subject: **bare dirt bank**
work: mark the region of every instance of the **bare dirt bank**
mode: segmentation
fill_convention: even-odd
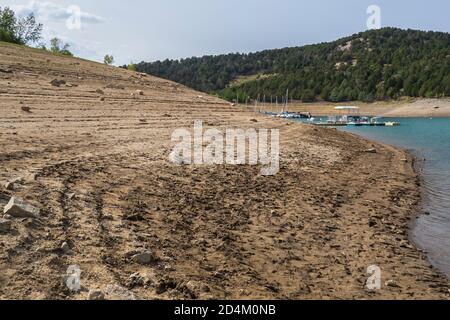
[[[450,98],[443,98],[441,99],[405,99],[398,101],[392,101],[369,103],[357,102],[335,103],[295,103],[289,106],[289,111],[305,112],[309,112],[315,116],[325,116],[335,114],[334,108],[339,105],[350,105],[360,107],[360,111],[361,115],[372,116],[397,117],[450,117]],[[268,110],[273,109],[271,106],[266,106]]]
[[[419,192],[409,156],[402,151],[330,129],[294,124],[257,115],[171,82],[89,62],[44,54],[40,52],[0,43],[0,121],[0,181],[23,177],[23,181],[13,190],[1,190],[1,207],[14,194],[43,209],[41,218],[9,218],[12,224],[9,231],[0,233],[0,299],[86,299],[89,289],[104,289],[109,285],[119,286],[128,291],[114,290],[120,298],[135,296],[146,299],[200,298],[243,299],[410,299],[449,299],[449,281],[430,266],[423,255],[409,243],[408,227],[419,199]],[[204,121],[205,127],[279,128],[281,141],[281,170],[276,176],[262,177],[257,166],[176,166],[168,161],[172,145],[170,137],[174,128],[191,128],[196,119]],[[65,285],[63,278],[68,266],[80,265],[82,291],[72,294]],[[365,289],[366,268],[377,264],[382,270],[382,289],[374,292]],[[153,253],[148,265],[143,265],[129,257],[143,249]],[[49,84],[53,79],[64,80],[66,84],[56,87]],[[141,89],[144,95],[129,96]],[[374,147],[377,153],[363,152]]]

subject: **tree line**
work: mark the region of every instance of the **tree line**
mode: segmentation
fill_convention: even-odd
[[[60,38],[55,37],[50,40],[50,47],[47,49],[46,45],[38,42],[42,39],[43,24],[37,22],[33,13],[31,13],[26,17],[18,17],[13,10],[8,7],[2,9],[0,6],[0,41],[8,42],[22,45],[35,46],[43,50],[49,51],[53,53],[69,56],[74,56],[70,50],[70,44],[63,42]],[[111,66],[114,62],[114,56],[107,54],[104,58],[104,63]]]
[[[441,32],[429,32],[391,28],[383,28],[359,33],[333,42],[307,46],[270,50],[247,54],[232,54],[175,60],[158,61],[150,63],[142,62],[136,65],[137,70],[178,82],[204,92],[215,93],[226,99],[244,101],[249,98],[255,99],[259,96],[283,96],[288,88],[290,93],[290,98],[307,102],[321,100],[337,102],[354,100],[369,101],[401,98],[403,96],[432,98],[437,97],[450,96],[450,34]]]

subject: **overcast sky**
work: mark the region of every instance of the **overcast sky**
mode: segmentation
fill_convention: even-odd
[[[367,8],[371,5],[378,5],[381,10],[381,25],[407,28],[450,32],[450,0],[314,0],[310,1],[298,0],[134,0],[123,1],[115,0],[0,0],[0,7],[9,6],[22,15],[33,11],[40,22],[45,24],[44,40],[48,41],[51,37],[58,36],[72,45],[72,50],[77,56],[102,62],[104,54],[110,53],[114,55],[117,65],[133,62],[148,61],[169,58],[177,58],[235,52],[251,52],[265,49],[308,44],[329,41],[361,31],[367,30]],[[67,28],[67,19],[74,16],[73,4],[81,9],[81,29],[74,28],[72,22]]]

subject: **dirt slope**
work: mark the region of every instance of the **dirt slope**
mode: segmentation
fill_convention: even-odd
[[[0,181],[23,178],[14,190],[0,190],[0,204],[3,208],[11,195],[22,197],[42,210],[42,218],[13,218],[11,231],[0,233],[0,299],[87,299],[89,289],[104,289],[109,285],[116,285],[130,291],[114,290],[120,298],[133,295],[145,299],[200,298],[243,298],[312,299],[449,298],[449,281],[431,268],[423,256],[408,242],[408,228],[418,196],[415,176],[404,153],[389,147],[370,143],[350,135],[266,118],[168,81],[90,62],[51,55],[0,42]],[[172,147],[170,136],[174,129],[184,127],[191,128],[196,119],[204,121],[206,127],[281,128],[281,171],[273,177],[262,177],[257,166],[176,166],[167,160]],[[382,269],[383,288],[372,293],[365,288],[366,268],[374,263]],[[72,294],[65,285],[64,276],[69,265],[80,265],[82,291]],[[148,265],[140,265],[129,257],[142,249],[151,250],[154,260]],[[57,87],[50,84],[53,79],[63,80],[67,83]],[[360,152],[374,146],[378,153]],[[60,249],[65,241],[71,252]],[[141,89],[144,95],[129,96]]]

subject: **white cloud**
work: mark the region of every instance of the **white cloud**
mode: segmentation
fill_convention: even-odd
[[[15,5],[11,6],[14,11],[19,15],[23,16],[32,13],[34,13],[37,18],[42,21],[64,21],[70,18],[74,14],[69,8],[71,7],[66,7],[60,4],[48,1],[32,0],[28,4],[22,5]],[[80,11],[80,17],[82,22],[89,23],[101,23],[106,21],[106,19],[100,16],[88,12]]]

